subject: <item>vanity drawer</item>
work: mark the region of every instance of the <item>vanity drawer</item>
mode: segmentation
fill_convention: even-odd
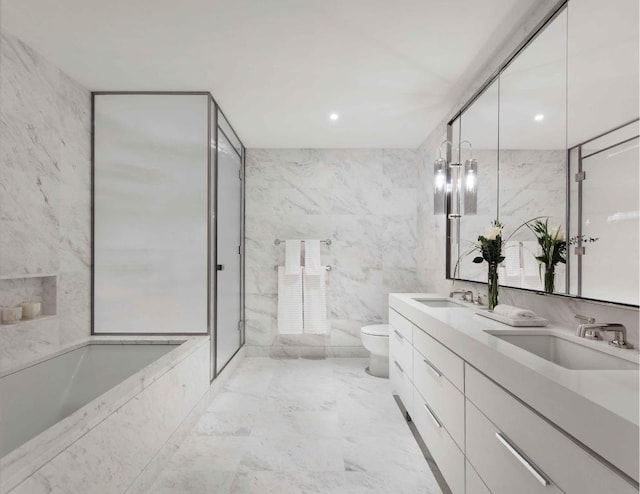
[[[405,366],[397,356],[390,354],[389,367],[389,374],[393,393],[397,393],[410,416],[413,416],[413,384],[407,373]]]
[[[464,391],[464,361],[435,339],[417,327],[414,327],[413,342],[414,347],[440,372],[459,390]]]
[[[532,487],[551,493],[550,487],[543,488],[496,436],[498,432],[532,463],[536,465],[543,474],[567,494],[629,494],[638,492],[636,488],[545,420],[475,369],[467,365],[465,373],[467,398],[466,447],[467,456],[487,485],[494,494],[513,492],[539,492]],[[531,486],[529,490],[505,489],[503,474],[507,468],[520,472]],[[606,424],[594,424],[594,427],[606,427]]]
[[[416,350],[414,350],[413,371],[413,382],[416,389],[419,393],[430,405],[437,416],[441,418],[443,424],[460,449],[464,452],[464,395],[436,368]]]
[[[396,336],[402,335],[411,345],[412,342],[413,324],[409,320],[402,316],[392,309],[390,307],[389,314],[390,334],[396,334]]]
[[[467,400],[466,413],[466,453],[469,461],[493,494],[513,494],[562,493],[540,466],[532,459],[527,456],[526,449],[522,450],[519,444],[503,433],[488,420],[471,402]]]
[[[413,347],[410,340],[406,339],[403,335],[395,332],[392,327],[389,336],[389,350],[390,356],[393,356],[397,361],[411,381],[413,378]],[[393,360],[390,359],[390,365],[393,365]]]
[[[492,494],[486,486],[480,477],[471,464],[467,461],[465,470],[466,476],[466,494]]]
[[[437,416],[418,392],[414,388],[414,412],[412,419],[421,437],[436,463],[453,494],[465,494],[465,460],[464,456],[442,424],[441,419]]]

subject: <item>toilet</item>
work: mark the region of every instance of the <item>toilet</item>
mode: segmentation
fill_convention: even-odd
[[[370,353],[369,367],[367,369],[370,375],[381,377],[389,378],[389,330],[390,326],[387,324],[377,324],[365,326],[361,328],[361,340],[364,346]]]

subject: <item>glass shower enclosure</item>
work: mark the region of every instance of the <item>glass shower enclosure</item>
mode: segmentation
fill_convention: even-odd
[[[92,335],[211,335],[211,379],[217,375],[243,344],[244,324],[243,310],[244,146],[211,95],[206,92],[97,92],[93,94],[92,185],[93,210],[92,237]]]

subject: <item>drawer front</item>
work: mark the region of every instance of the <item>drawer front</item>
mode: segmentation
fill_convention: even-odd
[[[393,333],[396,332],[400,334],[411,343],[412,342],[413,324],[408,320],[392,309],[390,307],[389,312],[389,323],[391,327],[389,332]]]
[[[464,396],[447,378],[416,350],[414,350],[413,371],[413,383],[418,392],[430,405],[437,416],[441,418],[443,424],[460,449],[464,452]]]
[[[436,463],[453,494],[465,494],[465,460],[464,456],[444,427],[436,422],[442,423],[440,418],[436,416],[434,412],[429,410],[429,406],[414,388],[414,413],[412,417],[414,423],[424,442]]]
[[[567,494],[626,494],[637,493],[637,487],[633,486],[534,412],[476,370],[468,365],[465,372],[467,398],[477,406],[486,417],[485,422],[491,422],[556,484]],[[494,494],[502,492],[494,489],[471,456],[469,437],[473,434],[472,425],[467,420],[467,455]],[[606,424],[594,424],[594,427],[606,427]]]
[[[466,415],[467,434],[466,439],[466,453],[469,461],[493,494],[541,494],[562,493],[545,472],[532,460],[526,457],[515,443],[508,436],[497,436],[503,433],[489,421],[471,402],[467,400]]]
[[[413,416],[413,385],[401,361],[391,353],[389,364],[389,373],[393,393],[397,393],[410,416]]]
[[[464,361],[435,339],[423,331],[414,326],[413,345],[418,351],[455,386],[460,390],[464,392]]]
[[[492,494],[483,482],[471,464],[467,461],[465,470],[466,474],[466,494]]]
[[[389,348],[390,356],[394,356],[394,357],[407,375],[411,381],[413,377],[413,347],[410,340],[406,339],[403,335],[395,333],[392,328],[389,337]],[[394,361],[390,358],[390,366]]]

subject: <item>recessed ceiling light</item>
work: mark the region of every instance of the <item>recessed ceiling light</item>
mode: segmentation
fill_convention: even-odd
[[[538,122],[542,121],[545,118],[543,114],[537,114],[536,116],[535,114],[534,120]]]
[[[331,113],[329,117],[331,119],[329,120],[335,121],[339,119],[339,115],[336,113]]]

